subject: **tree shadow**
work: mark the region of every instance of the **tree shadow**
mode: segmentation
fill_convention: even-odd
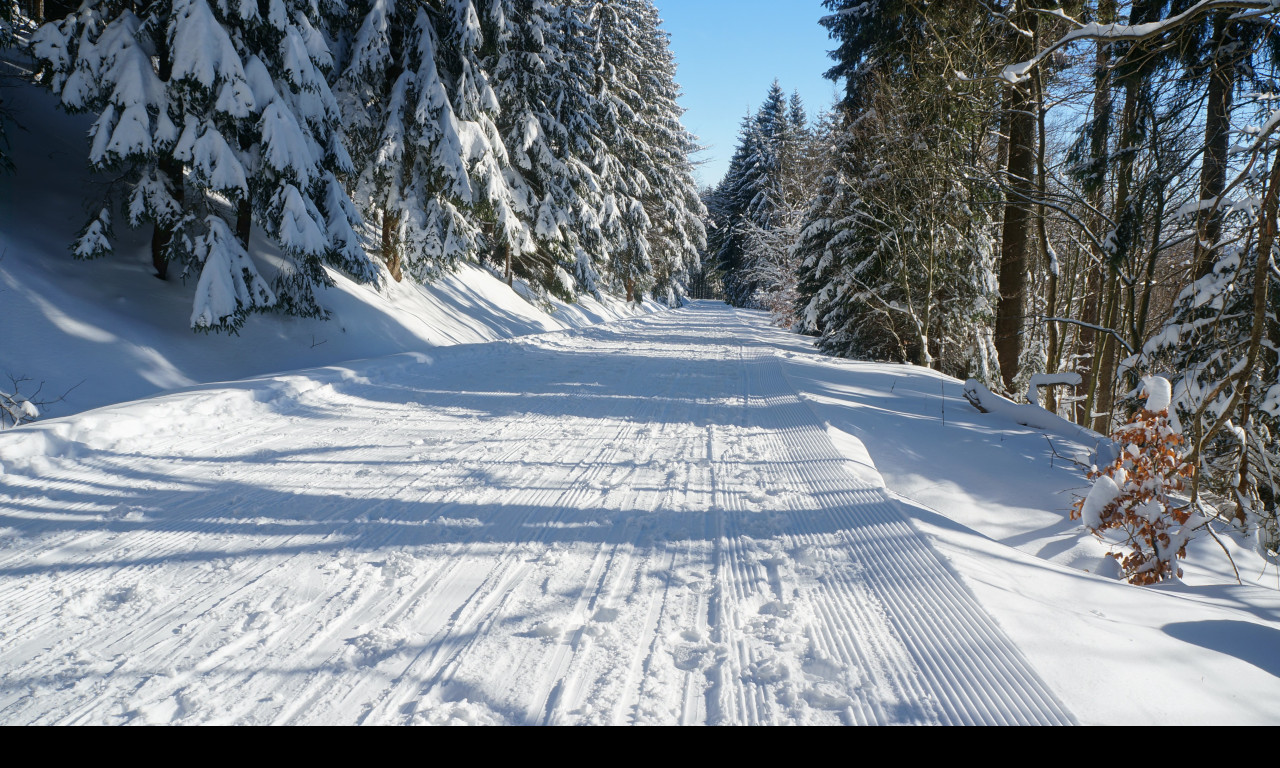
[[[1246,621],[1232,620],[1206,620],[1200,621],[1169,623],[1162,628],[1165,633],[1179,640],[1240,659],[1275,677],[1280,677],[1280,629]]]

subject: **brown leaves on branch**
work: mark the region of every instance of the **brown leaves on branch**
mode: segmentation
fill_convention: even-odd
[[[1071,513],[1072,519],[1081,519],[1090,531],[1100,537],[1107,531],[1117,532],[1126,551],[1112,554],[1120,563],[1130,583],[1141,585],[1153,584],[1183,574],[1175,560],[1186,556],[1186,545],[1196,524],[1189,506],[1179,505],[1172,495],[1183,490],[1186,480],[1194,475],[1194,466],[1183,459],[1183,437],[1170,425],[1167,412],[1142,409],[1128,423],[1117,430],[1112,438],[1125,448],[1112,464],[1095,469],[1087,475],[1095,484],[1088,496],[1076,502]]]

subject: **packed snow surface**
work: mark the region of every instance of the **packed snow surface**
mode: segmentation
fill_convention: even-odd
[[[1202,573],[1168,589],[1134,588],[1080,567],[1109,560],[1044,497],[1084,487],[1080,468],[1057,457],[1089,449],[969,408],[956,381],[923,369],[825,359],[754,314],[703,302],[689,308],[578,330],[371,360],[171,393],[0,433],[0,723],[357,723],[384,724],[1275,722],[1280,711],[1280,604],[1275,591]]]

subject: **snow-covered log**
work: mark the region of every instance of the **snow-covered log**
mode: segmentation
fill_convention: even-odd
[[[1027,398],[1028,402],[1033,405],[1039,405],[1039,387],[1068,386],[1077,387],[1082,384],[1082,378],[1080,374],[1075,372],[1059,372],[1057,373],[1047,373],[1035,374],[1030,377],[1028,385]]]
[[[963,393],[966,400],[980,412],[1008,419],[1016,424],[1040,430],[1051,431],[1065,435],[1086,445],[1095,445],[1095,464],[1110,463],[1117,454],[1113,441],[1105,437],[1048,411],[1037,405],[1015,403],[994,393],[975,379],[970,379],[965,382]]]

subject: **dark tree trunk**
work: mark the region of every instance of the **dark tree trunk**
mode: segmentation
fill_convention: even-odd
[[[1035,136],[1036,122],[1033,101],[1020,89],[1011,87],[1007,93],[1007,104],[1010,111],[1009,158],[1007,169],[1008,188],[1002,233],[996,330],[996,348],[1005,389],[1012,391],[1017,376],[1022,349],[1022,337],[1025,309],[1026,277],[1032,246],[1029,227],[1032,218],[1031,201],[1035,195]]]
[[[1111,411],[1114,400],[1114,384],[1117,349],[1116,339],[1109,333],[1099,333],[1095,356],[1097,363],[1097,374],[1094,400],[1096,416],[1090,414],[1093,419],[1091,428],[1102,434],[1110,434]],[[1107,289],[1107,299],[1101,324],[1108,328],[1114,328],[1119,315],[1120,293],[1119,281],[1113,278],[1109,283]]]
[[[1124,81],[1125,99],[1121,114],[1120,138],[1117,156],[1117,188],[1114,212],[1115,225],[1114,248],[1107,256],[1109,265],[1105,272],[1107,303],[1102,325],[1118,331],[1122,330],[1121,320],[1124,313],[1120,275],[1122,269],[1132,269],[1134,246],[1141,241],[1142,200],[1134,188],[1134,166],[1139,139],[1139,118],[1141,110],[1143,75],[1131,72]],[[1109,435],[1116,385],[1117,344],[1111,334],[1099,334],[1094,358],[1097,362],[1094,391],[1095,413],[1092,429]]]
[[[242,247],[248,251],[252,225],[252,212],[250,203],[247,197],[239,200],[237,204],[236,231],[236,235]]]
[[[1230,137],[1230,123],[1235,82],[1235,58],[1231,54],[1215,53],[1209,76],[1205,122],[1205,134],[1200,191],[1200,201],[1215,201],[1225,191]],[[1211,273],[1215,259],[1216,245],[1221,236],[1222,214],[1216,204],[1212,209],[1199,211],[1197,222],[1197,238],[1194,260],[1193,278],[1198,279]],[[1228,42],[1229,12],[1220,12],[1214,16],[1212,35],[1215,51],[1222,51]]]
[[[400,252],[395,241],[395,233],[398,227],[398,217],[384,211],[382,219],[380,255],[390,274],[396,282],[402,281],[403,276]]]
[[[156,276],[162,280],[167,280],[169,261],[169,248],[173,235],[173,228],[157,223],[153,228],[151,247],[152,261]],[[180,209],[183,207],[185,195],[184,190],[183,167],[181,163],[170,158],[162,158],[157,165],[169,182],[172,194]]]
[[[1033,244],[1029,228],[1033,217],[1033,200],[1035,196],[1037,106],[1029,91],[1028,83],[1006,89],[1005,98],[1008,127],[1008,161],[1005,169],[1007,188],[1002,231],[995,341],[1004,387],[1009,391],[1013,390],[1022,351],[1022,335],[1025,316],[1026,273],[1031,260]],[[1024,2],[1017,2],[1014,23],[1021,29],[1036,30],[1037,15],[1029,11]],[[1033,54],[1031,41],[1020,34],[1014,38],[1012,61],[1029,59]]]
[[[1041,203],[1037,210],[1037,226],[1038,248],[1045,261],[1045,266],[1048,271],[1046,305],[1046,311],[1049,317],[1057,317],[1060,265],[1051,257],[1047,231],[1045,206]],[[1037,127],[1037,153],[1036,166],[1037,192],[1040,200],[1047,199],[1046,144],[1046,114],[1042,74],[1038,69],[1034,74]],[[1057,373],[1061,356],[1061,341],[1058,323],[1048,322],[1048,348],[1046,373]],[[1047,388],[1044,407],[1051,412],[1058,413],[1058,396],[1055,388]],[[1038,35],[1034,47],[1039,48]]]
[[[1110,72],[1111,56],[1110,43],[1098,42],[1095,53],[1095,83],[1092,109],[1094,122],[1090,136],[1090,157],[1093,163],[1092,171],[1095,175],[1087,185],[1089,205],[1096,211],[1102,211],[1106,190],[1107,150],[1112,100]],[[1097,348],[1098,334],[1091,328],[1082,325],[1078,338],[1078,359],[1077,370],[1082,378],[1084,399],[1078,403],[1075,412],[1075,422],[1083,426],[1091,425],[1098,372]],[[1091,250],[1092,260],[1086,269],[1082,297],[1081,318],[1084,323],[1097,325],[1100,321],[1106,253],[1096,247]],[[1099,3],[1098,15],[1100,23],[1114,23],[1117,12],[1114,0]],[[1093,217],[1094,231],[1101,231],[1106,225],[1102,215]]]

